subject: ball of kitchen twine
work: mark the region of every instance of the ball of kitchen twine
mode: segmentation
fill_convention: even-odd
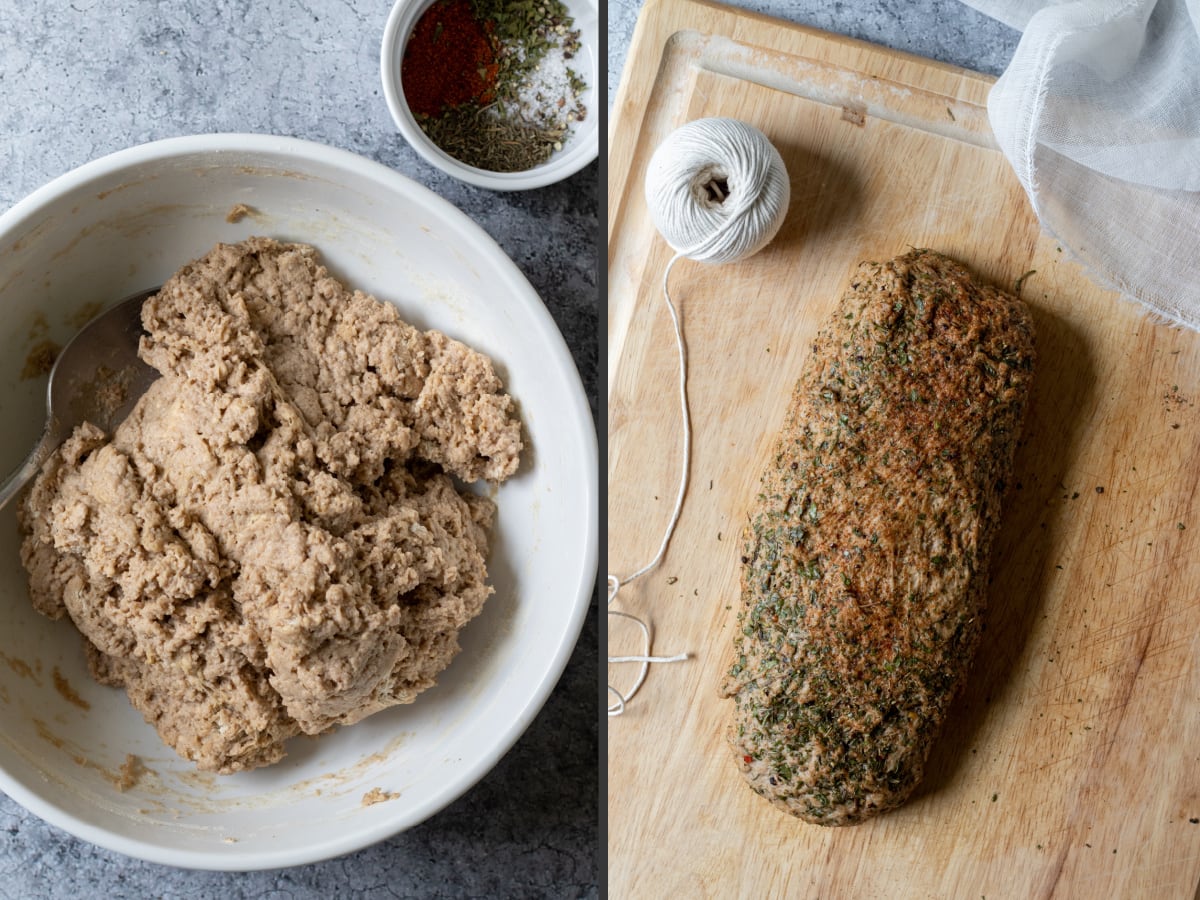
[[[649,625],[640,618],[612,608],[622,587],[641,577],[661,563],[679,519],[689,478],[691,435],[686,386],[686,350],[679,316],[668,287],[670,273],[678,259],[687,258],[706,263],[730,263],[757,253],[775,237],[786,215],[790,196],[789,178],[779,152],[758,128],[731,118],[710,118],[691,121],[670,134],[652,155],[645,182],[646,200],[657,230],[676,252],[663,271],[663,298],[670,314],[679,356],[679,393],[683,435],[680,481],[674,508],[656,555],[642,567],[624,578],[608,575],[608,615],[633,621],[642,631],[642,653],[608,657],[608,663],[637,663],[641,666],[633,685],[624,694],[610,683],[608,716],[620,716],[645,681],[651,664],[687,661],[687,652],[667,657],[651,655],[652,637]]]
[[[672,132],[655,151],[650,161],[645,184],[646,199],[656,228],[679,255],[706,263],[729,263],[749,256],[764,248],[777,233],[785,217],[790,197],[790,186],[783,160],[771,141],[756,127],[732,118],[708,118],[691,121]]]

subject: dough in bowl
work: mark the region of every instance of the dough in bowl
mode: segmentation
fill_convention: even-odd
[[[480,611],[489,593],[485,563],[495,504],[458,486],[455,480],[500,482],[516,472],[522,445],[519,417],[487,357],[435,331],[423,332],[403,322],[394,307],[346,287],[328,273],[312,247],[255,238],[221,246],[177,272],[143,308],[142,357],[162,374],[112,436],[85,423],[46,464],[21,507],[22,553],[35,608],[54,619],[68,614],[83,635],[91,672],[102,683],[121,686],[167,744],[202,769],[228,774],[282,759],[285,739],[300,733],[316,734],[411,700],[431,685],[458,650],[457,633]]]

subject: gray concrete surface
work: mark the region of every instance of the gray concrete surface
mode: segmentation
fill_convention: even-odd
[[[495,238],[537,288],[567,338],[595,411],[597,392],[597,317],[598,165],[592,165],[559,186],[507,196],[462,185],[421,161],[396,132],[381,93],[377,56],[390,0],[110,0],[0,0],[0,212],[54,177],[103,154],[148,141],[183,134],[238,131],[290,135],[333,145],[375,159],[426,185],[462,209]],[[0,795],[0,898],[222,898],[449,897],[596,897],[600,892],[597,674],[598,660],[597,608],[594,603],[577,648],[553,696],[525,735],[492,772],[461,799],[416,829],[342,859],[288,870],[240,874],[197,872],[144,863],[86,844],[39,820]]]

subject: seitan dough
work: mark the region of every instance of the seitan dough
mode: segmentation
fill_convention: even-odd
[[[457,487],[453,479],[500,482],[517,470],[522,443],[516,409],[486,357],[437,332],[421,332],[402,321],[394,308],[331,278],[312,247],[254,238],[216,248],[172,277],[144,306],[141,356],[162,375],[112,436],[83,424],[47,463],[22,506],[23,555],[35,608],[54,619],[68,614],[84,636],[92,674],[101,682],[121,686],[167,744],[205,770],[228,773],[274,763],[284,755],[284,740],[299,733],[316,734],[412,699],[431,685],[458,650],[457,634],[481,609],[488,594],[485,561],[494,503]]]

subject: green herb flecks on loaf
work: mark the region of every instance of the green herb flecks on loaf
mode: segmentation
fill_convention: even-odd
[[[973,281],[962,266],[930,250],[917,250],[887,263],[861,265],[833,315],[815,339],[751,512],[744,539],[740,610],[731,666],[722,691],[736,702],[730,738],[739,767],[752,787],[776,805],[810,823],[851,824],[903,803],[921,779],[926,758],[976,651],[986,599],[988,562],[1034,370],[1034,333],[1029,311],[1020,300]]]

